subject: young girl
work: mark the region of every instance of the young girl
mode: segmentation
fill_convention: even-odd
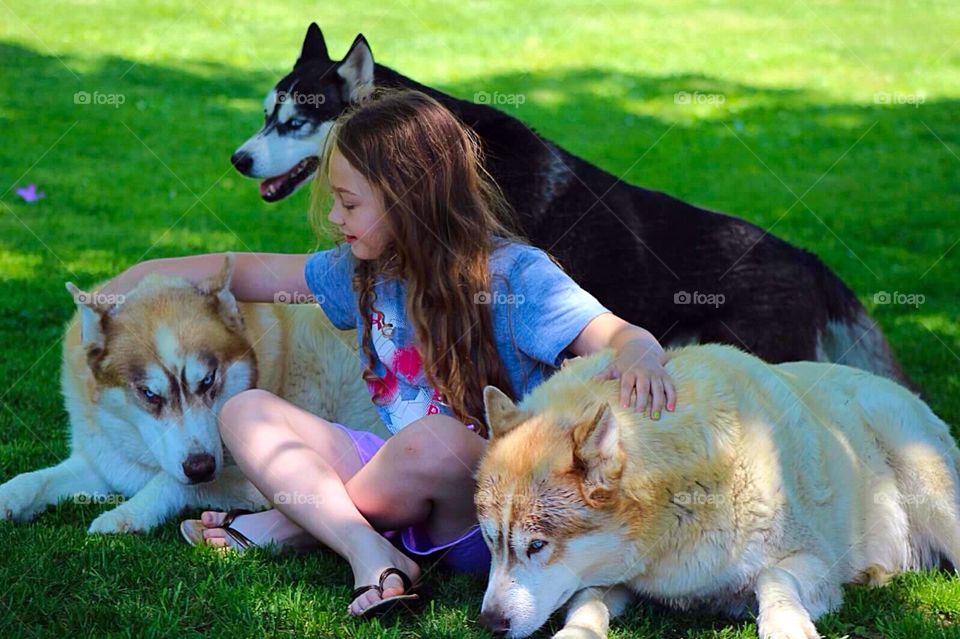
[[[380,93],[339,119],[325,144],[318,181],[334,199],[328,217],[347,244],[309,255],[238,253],[231,290],[240,301],[273,301],[280,290],[295,298],[311,292],[337,328],[356,328],[368,388],[392,437],[385,441],[306,412],[263,390],[247,390],[226,401],[219,416],[223,441],[245,474],[268,499],[281,493],[300,498],[272,499],[276,509],[224,519],[224,513],[203,512],[203,540],[218,547],[271,543],[302,548],[320,541],[350,561],[357,589],[348,607],[351,614],[369,616],[390,609],[421,575],[413,557],[445,550],[444,561],[455,570],[487,573],[490,557],[478,529],[473,504],[473,472],[486,444],[482,389],[492,383],[518,400],[560,366],[567,354],[584,355],[610,345],[618,355],[609,377],[621,377],[621,402],[659,418],[660,409],[674,410],[675,393],[660,345],[651,334],[616,317],[566,275],[547,254],[522,242],[510,229],[505,201],[481,167],[480,151],[475,136],[438,102],[419,91]],[[222,253],[142,262],[120,275],[108,287],[113,293],[129,290],[147,271],[177,275],[197,282],[221,269]],[[397,547],[378,531],[400,531]]]

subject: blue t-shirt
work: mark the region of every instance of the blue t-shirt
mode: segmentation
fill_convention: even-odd
[[[496,346],[516,397],[521,398],[553,373],[568,355],[564,350],[593,318],[608,311],[595,297],[580,287],[539,248],[503,240],[490,255],[491,291],[478,295],[477,302],[490,304]],[[452,415],[450,408],[426,380],[419,351],[415,344],[415,328],[405,315],[405,283],[381,276],[376,280],[371,329],[375,360],[374,372],[379,379],[378,383],[368,383],[372,398],[387,428],[394,434],[414,420],[436,413]],[[340,329],[357,329],[358,348],[362,337],[362,325],[356,293],[352,287],[352,276],[357,260],[346,244],[308,256],[305,267],[306,282],[333,325]],[[365,356],[360,348],[361,361],[365,363]]]

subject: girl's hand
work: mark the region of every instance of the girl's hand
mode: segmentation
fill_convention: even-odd
[[[620,402],[623,408],[635,403],[635,410],[640,413],[648,409],[648,416],[657,421],[664,406],[671,412],[676,408],[676,391],[671,377],[663,367],[669,358],[661,351],[654,353],[647,345],[635,341],[627,344],[619,351],[613,364],[596,378],[599,379],[621,379]]]

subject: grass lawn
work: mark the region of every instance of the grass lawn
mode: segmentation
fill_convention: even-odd
[[[61,330],[74,308],[63,282],[91,285],[142,259],[222,250],[304,252],[316,246],[307,224],[305,191],[277,205],[262,204],[255,184],[233,172],[227,158],[260,125],[262,96],[293,63],[307,24],[317,19],[336,59],[362,30],[380,63],[466,99],[480,92],[524,95],[524,104],[504,107],[554,141],[630,181],[751,220],[818,255],[853,288],[881,323],[910,375],[922,386],[934,409],[951,424],[960,425],[960,275],[960,17],[954,2],[869,2],[858,0],[624,2],[620,0],[450,3],[397,0],[363,3],[198,3],[181,0],[80,2],[0,0],[0,380],[0,480],[62,460],[69,448],[58,383]],[[328,553],[280,560],[260,551],[232,558],[181,544],[174,520],[151,534],[119,537],[86,536],[85,527],[105,507],[64,502],[24,526],[0,521],[0,636],[486,637],[475,624],[484,583],[431,570],[438,595],[425,615],[382,625],[353,621],[345,612],[351,579],[346,563]],[[845,608],[818,623],[827,637],[960,637],[960,581],[943,572],[904,575],[884,589],[847,588]],[[674,613],[642,605],[614,625],[611,637],[756,637],[756,624]],[[123,96],[123,104],[74,104],[77,91]],[[880,292],[922,295],[922,305],[875,303]],[[13,190],[33,182],[46,198],[28,205]]]

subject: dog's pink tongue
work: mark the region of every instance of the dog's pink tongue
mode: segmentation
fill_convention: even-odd
[[[269,191],[276,186],[278,186],[283,180],[285,176],[281,175],[283,176],[279,176],[267,179],[260,183],[260,192],[262,197],[266,197]]]

